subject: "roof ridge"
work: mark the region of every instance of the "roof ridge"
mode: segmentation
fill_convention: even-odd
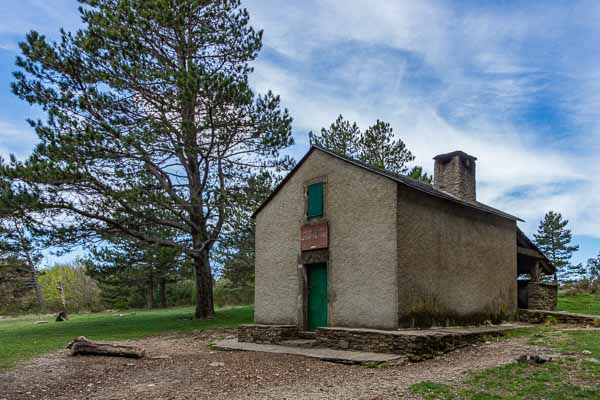
[[[310,147],[309,151],[302,157],[296,165],[265,200],[257,209],[251,217],[255,217],[280,189],[315,149],[319,150],[339,159],[388,178],[429,195],[448,200],[464,206],[516,221],[523,221],[522,219],[492,207],[480,202],[473,203],[469,202],[437,189],[432,185],[382,168],[376,167],[365,162],[348,156],[337,153],[321,145],[313,143]]]

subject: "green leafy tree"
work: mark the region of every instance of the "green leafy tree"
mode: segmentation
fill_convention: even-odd
[[[237,0],[206,1],[200,0],[82,0],[81,15],[84,28],[74,33],[62,32],[59,42],[51,43],[36,32],[30,32],[21,47],[22,56],[18,57],[13,92],[26,101],[40,106],[47,114],[47,121],[32,121],[40,142],[26,162],[13,160],[1,168],[3,175],[12,180],[17,195],[30,200],[30,206],[43,211],[46,225],[55,240],[72,245],[114,235],[125,235],[134,240],[177,249],[193,260],[196,286],[196,318],[208,318],[214,315],[210,253],[219,238],[235,194],[255,169],[284,167],[289,161],[279,155],[281,150],[292,144],[291,119],[286,110],[281,110],[279,97],[270,92],[262,96],[256,95],[249,86],[250,64],[256,57],[261,47],[262,32],[256,32],[249,24],[249,16]],[[159,226],[175,230],[178,234],[166,239],[147,228]]]
[[[87,275],[85,267],[79,260],[73,264],[59,264],[45,269],[43,274],[39,276],[41,290],[48,304],[48,308],[54,311],[63,311],[63,306],[60,292],[58,289],[59,284],[63,287],[66,301],[66,307],[70,312],[91,311],[98,311],[102,309],[101,292],[96,281]]]
[[[393,129],[391,128],[390,124],[383,121],[377,120],[375,124],[367,129],[361,136],[359,142],[359,158],[364,161],[374,166],[392,171],[401,174],[405,174],[408,170],[406,163],[414,160],[414,156],[406,147],[404,143],[401,139],[394,139]]]
[[[420,166],[414,166],[410,171],[407,176],[413,179],[421,181],[427,183],[431,184],[433,180],[433,177],[425,172],[424,172],[422,167]]]
[[[577,266],[573,267],[570,262],[573,253],[579,249],[579,245],[571,245],[572,238],[572,234],[570,230],[565,227],[568,225],[568,220],[563,219],[561,214],[553,211],[549,211],[540,222],[537,233],[534,236],[535,243],[540,249],[550,260],[556,268],[554,276],[555,281],[559,279],[563,280],[571,278],[579,269]]]
[[[358,144],[361,134],[361,132],[356,122],[351,123],[340,114],[336,120],[327,128],[322,128],[319,136],[309,132],[311,144],[317,144],[337,153],[343,155],[358,158]]]

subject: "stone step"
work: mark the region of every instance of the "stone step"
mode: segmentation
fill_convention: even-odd
[[[294,340],[289,340],[283,341],[279,343],[281,346],[291,347],[306,348],[310,348],[315,347],[316,343],[316,340],[312,339],[292,339]]]
[[[316,337],[316,332],[314,331],[300,331],[299,333],[298,331],[298,336],[303,339],[315,339]]]
[[[282,354],[289,354],[315,358],[320,360],[325,361],[347,364],[365,364],[369,365],[387,362],[402,362],[405,358],[399,355],[393,354],[386,354],[356,351],[357,350],[350,351],[336,350],[321,348],[312,348],[308,349],[288,347],[277,345],[261,344],[245,342],[240,342],[236,339],[229,339],[216,342],[213,347],[218,350],[233,351],[253,351]]]

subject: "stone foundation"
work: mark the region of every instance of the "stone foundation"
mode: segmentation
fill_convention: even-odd
[[[238,329],[238,341],[241,342],[261,343],[268,344],[275,344],[298,336],[298,328],[294,325],[270,325],[248,324],[240,325]]]
[[[600,316],[594,315],[579,314],[564,312],[550,311],[523,309],[519,310],[519,320],[528,323],[542,323],[549,319],[553,319],[557,322],[561,323],[594,326],[600,326]]]
[[[390,353],[404,355],[415,361],[430,358],[456,349],[467,345],[484,341],[490,336],[502,336],[506,330],[515,328],[493,327],[453,328],[420,330],[380,330],[349,328],[330,328],[318,328],[316,332],[317,346],[320,346],[343,350],[354,350],[381,353]]]
[[[550,311],[556,309],[558,292],[558,286],[553,283],[533,282],[529,281],[527,285],[527,298],[528,296],[527,308],[531,310],[548,310]]]

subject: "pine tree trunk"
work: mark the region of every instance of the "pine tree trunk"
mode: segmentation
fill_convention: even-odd
[[[194,266],[196,282],[196,303],[195,318],[200,319],[209,319],[214,317],[214,310],[212,284],[212,275],[211,271],[208,251],[204,251],[201,257],[194,258]]]
[[[154,286],[153,285],[153,275],[151,270],[150,273],[149,278],[148,280],[146,290],[146,308],[148,309],[152,309],[154,304],[153,303]]]
[[[29,265],[31,275],[32,283],[38,303],[41,309],[45,307],[45,303],[42,295],[41,290],[37,276],[37,270],[29,251],[25,251],[28,267]]]
[[[159,287],[159,291],[160,307],[163,308],[167,308],[166,286],[166,280],[164,277],[160,279]]]
[[[45,302],[43,298],[41,290],[37,276],[37,271],[35,267],[31,265],[31,270],[32,282],[37,300],[40,307],[40,308],[44,308],[45,306]]]

